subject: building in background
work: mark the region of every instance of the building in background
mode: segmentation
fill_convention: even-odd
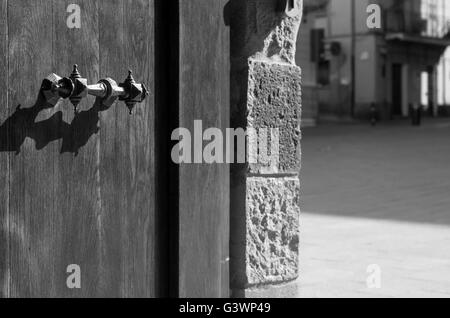
[[[431,115],[437,115],[442,105],[446,104],[450,76],[445,57],[447,48],[450,44],[449,25],[446,12],[450,4],[442,0],[305,0],[303,23],[297,46],[297,64],[303,68],[303,101],[305,124],[314,124],[318,118],[363,118],[369,116],[371,105],[375,106],[381,117],[385,119],[409,115],[410,108],[423,105]],[[377,4],[382,8],[381,21],[381,28],[369,29],[367,23],[367,9],[370,4]],[[353,73],[355,78],[354,85],[354,96],[352,99],[352,83]],[[352,56],[354,56],[354,74],[352,70]]]

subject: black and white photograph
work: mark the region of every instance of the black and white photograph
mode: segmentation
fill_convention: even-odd
[[[235,314],[281,314],[285,304],[298,309],[305,299],[450,299],[450,0],[0,0],[0,297],[4,300],[31,299],[119,299],[164,300],[167,314],[193,314],[201,318]]]

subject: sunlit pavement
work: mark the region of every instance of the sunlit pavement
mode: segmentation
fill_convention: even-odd
[[[365,125],[326,125],[315,128],[304,129],[303,145],[301,239],[301,281],[300,296],[305,297],[450,297],[450,120],[429,120],[421,127],[410,127],[407,122],[390,123],[373,128]],[[370,265],[374,265],[381,270],[380,288],[368,288],[367,279],[375,277],[367,272]]]

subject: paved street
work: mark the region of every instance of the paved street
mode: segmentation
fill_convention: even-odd
[[[304,129],[303,143],[301,240],[301,288],[300,293],[302,297],[450,297],[450,120],[429,120],[421,127],[411,127],[407,121],[387,124],[374,128],[363,125],[328,125]],[[375,263],[381,270],[381,289],[368,289],[366,281],[368,276],[367,267]]]

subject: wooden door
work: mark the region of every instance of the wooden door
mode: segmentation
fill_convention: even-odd
[[[178,279],[179,297],[227,297],[229,293],[229,167],[224,164],[192,164],[178,166],[179,188],[179,247],[178,252],[179,262]],[[230,43],[230,33],[225,21],[224,11],[228,0],[180,0],[178,11],[180,28],[179,33],[180,44],[179,51],[179,98],[178,126],[194,131],[194,120],[202,120],[203,129],[219,128],[225,137],[226,128],[230,127],[229,119],[230,115],[229,103],[230,63],[229,55]]]
[[[0,296],[13,297],[144,297],[161,296],[164,292],[165,278],[160,269],[166,265],[162,256],[163,237],[158,234],[159,211],[156,184],[158,176],[155,135],[154,70],[154,0],[0,0],[0,185]],[[61,101],[53,108],[45,108],[36,101],[42,79],[52,72],[62,76],[68,76],[74,63],[79,64],[79,71],[92,83],[109,76],[119,81],[126,79],[128,67],[132,69],[136,80],[145,83],[151,93],[145,102],[137,105],[131,117],[123,103],[117,103],[107,110],[100,112],[93,107],[94,99],[90,97],[83,100],[79,107],[80,113],[75,116],[69,101]],[[81,289],[69,289],[66,284],[67,267],[72,264],[79,265],[81,272]],[[69,28],[66,21],[70,14],[67,9],[71,3],[81,7],[81,28]]]
[[[202,120],[205,127],[227,128],[229,117],[229,34],[223,15],[225,0],[0,0],[0,297],[157,297],[161,296],[228,297],[229,170],[226,165],[197,165],[177,166],[171,163],[171,131],[179,127],[192,128],[194,120]],[[51,73],[69,77],[73,64],[78,64],[80,72],[91,84],[106,76],[123,81],[130,67],[137,81],[146,84],[150,93],[145,102],[137,105],[131,117],[123,103],[118,102],[107,110],[98,110],[92,97],[83,100],[76,116],[69,101],[63,99],[54,107],[48,107],[37,98],[42,80]],[[81,8],[81,28],[68,28],[68,8],[73,3]],[[78,265],[81,272],[81,288],[68,288],[67,282],[69,265]]]

